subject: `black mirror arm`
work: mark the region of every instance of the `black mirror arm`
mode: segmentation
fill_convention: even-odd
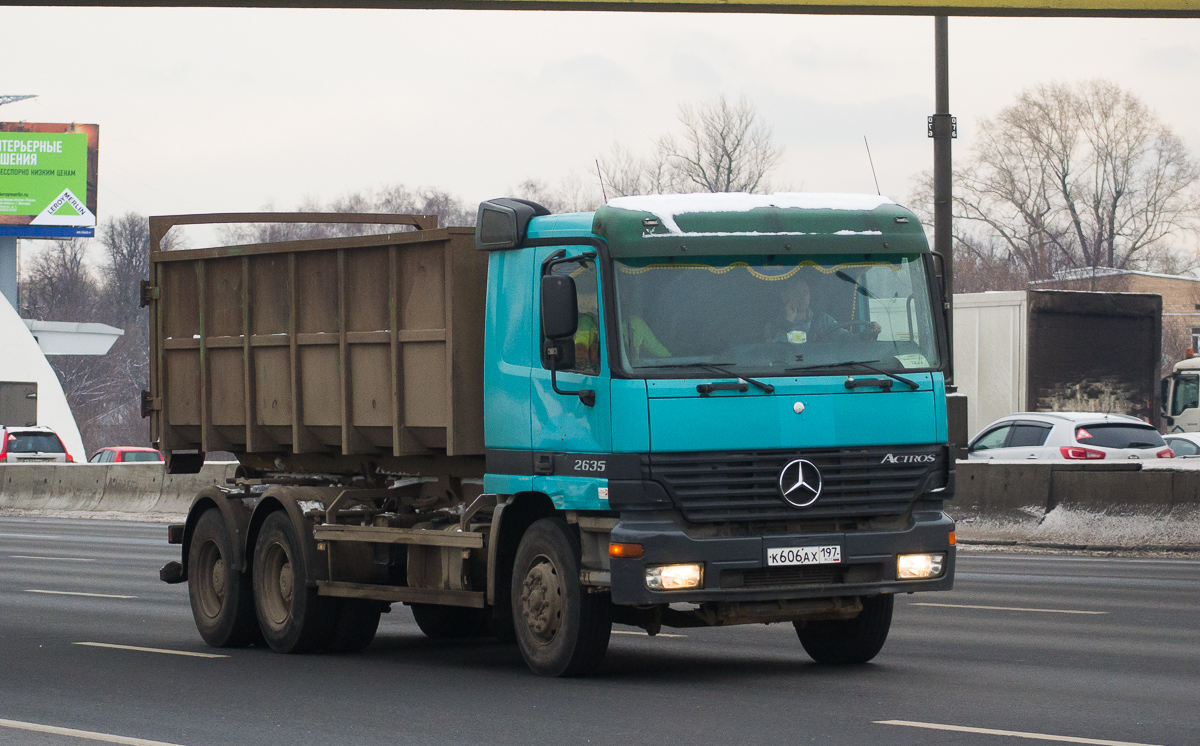
[[[547,354],[550,364],[551,382],[552,390],[559,395],[570,396],[578,396],[581,402],[586,406],[593,407],[596,401],[596,394],[594,390],[584,389],[573,391],[568,391],[558,388],[556,375],[558,360],[558,351],[556,347],[547,350]]]

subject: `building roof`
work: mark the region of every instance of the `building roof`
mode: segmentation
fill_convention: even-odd
[[[1134,275],[1164,279],[1200,282],[1200,278],[1180,275],[1174,275],[1104,267],[1089,267],[1064,270],[1055,273],[1053,279],[1032,281],[1028,284],[1035,285],[1065,281],[1086,280],[1125,275]]]

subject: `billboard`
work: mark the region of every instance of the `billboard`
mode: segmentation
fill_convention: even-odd
[[[21,123],[0,123],[0,234],[25,238],[63,238],[95,235],[98,149],[98,125],[90,124]]]

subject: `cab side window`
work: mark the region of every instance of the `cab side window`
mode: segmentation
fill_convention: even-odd
[[[595,263],[590,261],[583,264],[569,263],[556,264],[551,270],[551,274],[569,276],[574,280],[577,294],[578,321],[577,330],[574,338],[575,362],[573,367],[562,370],[589,375],[598,375],[600,371],[600,351],[601,347],[597,276]]]

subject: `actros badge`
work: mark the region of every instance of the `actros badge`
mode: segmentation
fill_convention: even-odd
[[[814,503],[820,495],[822,488],[822,476],[816,465],[806,459],[796,459],[784,466],[779,477],[779,488],[785,500],[796,507],[806,507]]]

